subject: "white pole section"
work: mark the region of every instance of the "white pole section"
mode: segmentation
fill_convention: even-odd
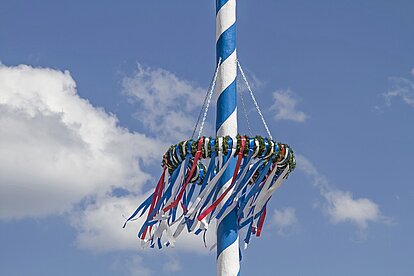
[[[216,0],[216,46],[217,62],[221,57],[221,65],[219,69],[216,86],[219,93],[217,103],[216,126],[217,136],[224,136],[228,135],[235,139],[237,132],[237,103],[236,88],[237,66],[236,37],[236,0]],[[217,276],[236,276],[240,274],[239,250],[237,210],[236,208],[218,222],[217,231]],[[231,183],[233,172],[235,168],[235,162],[231,163],[223,175],[219,194],[225,190]]]

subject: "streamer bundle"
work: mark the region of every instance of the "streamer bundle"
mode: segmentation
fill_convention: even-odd
[[[126,221],[124,227],[128,221],[134,220],[146,214],[146,219],[139,231],[138,236],[142,241],[142,245],[154,247],[174,246],[175,241],[185,228],[197,235],[207,232],[209,223],[215,218],[219,221],[236,208],[237,212],[239,229],[246,228],[245,245],[249,243],[252,234],[260,236],[266,214],[266,206],[272,195],[281,185],[296,165],[292,149],[285,144],[278,143],[268,138],[240,136],[233,138],[228,136],[214,138],[208,137],[201,137],[197,140],[186,140],[170,147],[163,157],[163,172],[154,191],[135,211]],[[226,168],[234,168],[231,179],[223,179]],[[226,184],[220,189],[219,183],[224,180]]]

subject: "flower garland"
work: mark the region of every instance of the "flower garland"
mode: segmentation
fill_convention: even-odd
[[[295,169],[296,163],[292,149],[286,144],[279,143],[265,137],[259,136],[252,137],[237,135],[236,138],[236,144],[233,144],[236,150],[234,156],[239,154],[242,142],[242,136],[248,143],[249,147],[245,147],[243,151],[243,157],[247,157],[249,153],[249,150],[253,150],[252,158],[261,158],[272,162],[273,163],[279,163],[279,166],[289,164],[289,173]],[[229,150],[229,142],[233,140],[230,136],[224,136],[220,138],[223,140],[223,147],[219,149],[219,143],[214,143],[214,141],[218,141],[219,137],[214,138],[202,136],[197,140],[190,139],[171,146],[163,156],[162,164],[167,166],[170,175],[176,169],[185,158],[186,154],[191,154],[193,158],[197,151],[197,146],[201,138],[204,142],[201,151],[203,158],[211,158],[211,153],[214,150],[216,157],[221,150],[225,156],[227,155]],[[201,163],[199,163],[199,170],[204,169],[205,172],[205,166]],[[214,144],[214,149],[211,148]]]

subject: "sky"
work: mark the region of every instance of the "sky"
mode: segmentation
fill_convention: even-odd
[[[204,248],[201,240],[189,235],[178,241],[176,248],[158,250],[142,249],[136,236],[138,224],[122,229],[124,220],[153,188],[161,171],[160,164],[163,152],[171,145],[190,137],[215,68],[215,1],[37,1],[0,1],[0,275],[170,275],[215,275],[215,253]],[[414,153],[414,16],[414,2],[406,0],[390,1],[264,1],[238,1],[237,41],[239,61],[244,68],[274,138],[291,146],[297,157],[297,168],[272,198],[262,237],[253,240],[243,255],[241,275],[346,275],[407,276],[413,273],[414,238],[412,157]],[[237,93],[243,96],[253,134],[267,135],[240,78]],[[213,105],[209,112],[205,134],[213,135],[215,110]],[[239,103],[239,133],[248,133],[247,124]]]

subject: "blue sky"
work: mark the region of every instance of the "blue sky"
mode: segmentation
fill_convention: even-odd
[[[123,219],[151,188],[160,172],[159,164],[163,151],[171,144],[189,137],[214,70],[215,54],[215,30],[214,1],[87,1],[40,1],[29,3],[25,1],[0,1],[0,150],[0,275],[144,275],[215,275],[215,254],[203,249],[198,239],[184,239],[175,250],[142,250],[137,241],[133,224],[125,230],[120,229]],[[298,167],[272,199],[264,232],[261,238],[253,240],[248,250],[243,252],[242,275],[412,275],[414,248],[412,211],[414,196],[412,174],[414,99],[414,5],[412,1],[267,1],[238,1],[238,54],[275,139],[290,144],[298,155]],[[255,133],[266,135],[252,104],[247,100],[249,116]],[[240,105],[239,115],[240,133],[247,130]],[[210,111],[207,133],[211,132],[214,110]]]

